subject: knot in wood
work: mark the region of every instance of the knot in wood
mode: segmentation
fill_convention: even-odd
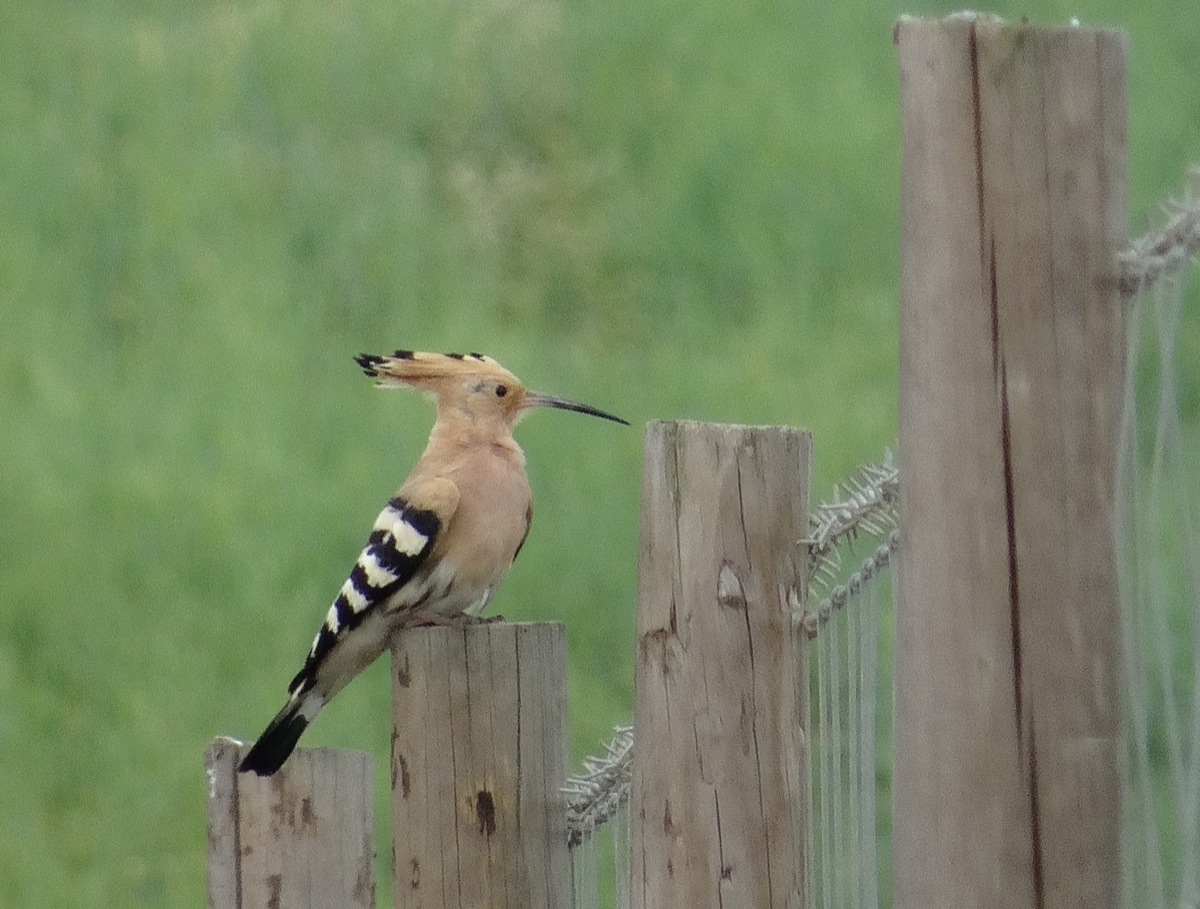
[[[718,578],[717,599],[719,605],[726,608],[740,610],[745,610],[747,606],[743,585],[740,579],[730,563],[723,562]]]
[[[482,789],[477,793],[475,810],[479,833],[486,836],[490,836],[494,834],[497,828],[495,812],[495,805],[493,797],[490,791],[486,789]]]

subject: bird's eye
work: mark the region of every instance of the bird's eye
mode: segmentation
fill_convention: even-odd
[[[496,386],[495,392],[497,397],[504,397],[508,391],[507,387],[503,383]]]

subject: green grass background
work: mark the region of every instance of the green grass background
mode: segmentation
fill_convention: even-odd
[[[6,0],[0,7],[0,906],[202,906],[205,868],[203,747],[217,733],[254,737],[273,712],[377,511],[421,449],[433,413],[416,395],[374,392],[350,356],[397,347],[485,350],[538,388],[589,401],[635,421],[674,418],[805,425],[815,432],[817,492],[889,443],[895,432],[899,137],[892,24],[899,13],[947,13],[952,4],[697,0],[260,0],[245,2]],[[532,536],[493,608],[516,620],[563,619],[569,632],[572,757],[591,752],[630,714],[640,433],[569,414],[537,413],[521,426],[538,507]],[[1130,232],[1139,232],[1200,151],[1200,20],[1189,4],[1085,1],[995,5],[1006,16],[1120,26],[1130,32]],[[386,664],[368,671],[312,728],[305,743],[368,749],[385,792],[388,701]],[[1200,362],[1200,322],[1192,305],[1181,357]],[[1184,420],[1198,422],[1200,386],[1194,372],[1183,384]]]

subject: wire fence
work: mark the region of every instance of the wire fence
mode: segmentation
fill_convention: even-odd
[[[865,463],[836,485],[832,496],[812,510],[809,537],[796,543],[808,549],[810,598],[822,599],[793,617],[818,644],[815,657],[813,825],[820,905],[879,906],[876,783],[877,666],[882,600],[878,582],[889,574],[903,546],[899,528],[900,469],[889,449],[879,459]],[[1129,566],[1123,571],[1122,598],[1126,618],[1127,790],[1133,789],[1126,821],[1126,905],[1200,905],[1200,675],[1200,617],[1185,620],[1192,649],[1183,686],[1174,682],[1180,660],[1170,647],[1171,625],[1184,621],[1159,609],[1133,614],[1152,595],[1165,602],[1165,591],[1147,591],[1147,585],[1163,585],[1166,569]],[[1131,320],[1123,452],[1130,454],[1135,444],[1141,315],[1153,321],[1158,369],[1149,504],[1131,500],[1138,482],[1129,463],[1122,469],[1126,506],[1118,515],[1118,553],[1131,560],[1139,534],[1158,540],[1157,553],[1172,549],[1185,563],[1191,610],[1200,609],[1200,537],[1192,510],[1176,501],[1177,527],[1168,530],[1167,498],[1188,484],[1175,378],[1186,271],[1200,252],[1200,169],[1194,169],[1179,197],[1163,203],[1161,222],[1131,243],[1119,258],[1119,283]],[[568,842],[573,850],[585,846],[629,805],[636,744],[632,726],[619,726],[602,753],[588,758],[566,784]],[[1165,733],[1168,771],[1164,783],[1174,810],[1165,822],[1153,806],[1162,799],[1151,757],[1151,715],[1160,715]],[[1180,845],[1177,872],[1164,871],[1163,829]],[[848,554],[863,537],[873,540],[871,553],[854,563]],[[821,633],[840,613],[858,613],[830,634]],[[1162,708],[1149,705],[1156,696]]]

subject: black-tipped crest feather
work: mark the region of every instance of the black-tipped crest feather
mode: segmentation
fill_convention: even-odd
[[[365,374],[371,377],[376,377],[378,374],[375,367],[384,361],[384,357],[377,355],[363,353],[356,356],[354,359],[363,370]]]

